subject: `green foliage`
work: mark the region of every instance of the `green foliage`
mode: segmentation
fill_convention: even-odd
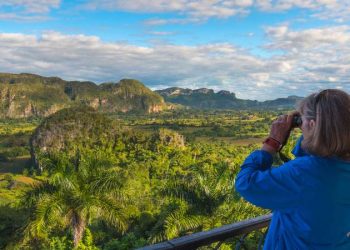
[[[25,168],[22,173],[24,176],[29,176],[29,170],[26,168]]]
[[[157,90],[156,92],[163,96],[166,101],[169,102],[184,105],[192,108],[201,109],[242,109],[253,108],[257,109],[262,108],[290,108],[294,107],[297,101],[301,99],[300,97],[292,96],[285,98],[279,98],[275,100],[262,102],[255,101],[249,100],[245,100],[236,98],[235,94],[228,91],[222,90],[216,93],[212,89],[208,89],[204,88],[193,90],[189,89],[185,89],[174,87],[162,90]]]
[[[81,242],[79,244],[75,249],[78,250],[98,250],[99,248],[94,245],[93,241],[93,237],[91,232],[88,228],[84,231],[84,235]]]
[[[12,174],[5,174],[4,179],[5,180],[10,183],[10,182],[14,181],[14,178]]]
[[[73,245],[72,241],[68,240],[67,237],[63,236],[65,237],[54,237],[50,238],[49,243],[49,250],[68,250],[73,248]]]
[[[130,79],[124,79],[117,83],[96,85],[95,83],[91,82],[65,81],[59,78],[53,77],[46,77],[30,74],[8,74],[0,73],[0,93],[4,93],[0,98],[0,117],[7,118],[40,117],[44,117],[56,112],[64,108],[71,107],[82,104],[88,105],[100,111],[109,113],[112,112],[134,112],[145,113],[156,112],[163,109],[165,105],[162,97],[146,87],[139,81]]]
[[[162,145],[174,147],[183,148],[185,147],[185,140],[183,136],[183,135],[180,134],[168,129],[160,129],[157,135],[159,140]]]
[[[144,246],[147,242],[145,239],[141,238],[137,238],[133,233],[129,233],[118,240],[112,240],[106,244],[103,250],[113,250],[117,249],[120,250],[124,250],[135,249]]]
[[[46,163],[41,161],[49,154],[55,154],[59,152],[63,152],[71,157],[78,154],[79,148],[99,148],[112,147],[119,134],[119,127],[109,119],[103,115],[95,112],[92,108],[85,106],[80,106],[74,108],[64,109],[47,118],[40,124],[31,137],[30,143],[33,161],[43,170]]]
[[[269,125],[278,112],[230,111],[212,111],[208,112],[176,111],[146,116],[133,114],[124,115],[120,114],[107,118],[87,107],[79,107],[62,110],[44,120],[35,131],[31,141],[34,157],[41,164],[42,172],[30,165],[22,173],[36,179],[18,175],[0,177],[0,204],[7,204],[0,208],[0,219],[5,222],[0,227],[0,248],[15,249],[86,249],[131,249],[189,234],[210,229],[267,213],[267,211],[247,203],[234,192],[233,181],[245,157],[261,145],[262,137],[267,135]],[[7,131],[0,140],[0,152],[17,147],[30,148],[23,142],[30,137],[27,132],[20,134],[11,128],[22,128],[20,122],[4,121],[3,131]],[[248,248],[256,246],[259,236],[254,234],[248,237]],[[292,148],[298,135],[296,132],[283,150],[287,153]],[[237,240],[233,238],[222,245],[222,249],[231,249]],[[11,164],[20,157],[14,157],[4,164],[3,171],[12,168]],[[23,190],[25,195],[17,207],[18,197]],[[32,185],[30,189],[21,182],[29,180]],[[114,84],[107,84],[103,88],[115,88]],[[16,185],[9,189],[10,182],[16,182]],[[247,136],[248,140],[237,140]],[[256,141],[260,144],[249,144]],[[14,138],[19,138],[18,144]]]
[[[58,155],[50,155],[47,159],[50,178],[46,181],[36,184],[33,189],[26,192],[23,198],[23,204],[35,212],[33,218],[26,228],[26,234],[29,240],[38,237],[46,237],[45,235],[56,230],[63,230],[68,228],[72,230],[74,245],[77,246],[81,241],[87,226],[96,218],[103,220],[115,227],[122,232],[126,228],[124,215],[122,211],[123,197],[119,191],[123,184],[124,175],[123,170],[115,166],[114,157],[109,155],[108,151],[84,149],[82,148],[76,156],[72,158],[62,153]],[[89,242],[89,235],[87,235],[87,242]]]
[[[5,247],[11,245],[11,243],[14,248],[15,243],[21,239],[22,235],[20,232],[20,228],[24,227],[26,219],[29,215],[28,211],[25,209],[17,207],[14,205],[7,204],[5,205],[0,205],[0,222],[1,220],[0,227],[0,249],[5,249]]]

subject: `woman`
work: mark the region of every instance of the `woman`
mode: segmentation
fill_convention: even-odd
[[[289,115],[280,116],[272,125],[269,138],[265,140],[261,149],[254,152],[247,157],[236,179],[235,188],[247,200],[255,205],[273,210],[273,215],[263,249],[350,249],[350,96],[341,90],[329,89],[311,95],[302,100],[297,111]],[[292,129],[293,117],[301,114],[302,122],[301,129],[303,135],[298,141],[292,153],[297,157],[277,168],[271,167],[273,156],[287,140]]]

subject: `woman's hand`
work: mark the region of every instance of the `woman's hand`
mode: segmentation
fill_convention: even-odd
[[[293,116],[295,115],[295,112],[292,113],[288,115],[282,115],[278,117],[278,119],[273,122],[271,127],[269,136],[278,141],[283,145],[286,143],[289,137],[292,127]]]
[[[299,113],[295,111],[287,115],[282,115],[280,116],[272,123],[269,136],[270,137],[279,142],[280,142],[281,145],[285,145],[290,135],[292,128],[293,117]],[[262,147],[262,150],[264,150],[272,154],[276,153],[277,149],[265,143],[264,143]]]

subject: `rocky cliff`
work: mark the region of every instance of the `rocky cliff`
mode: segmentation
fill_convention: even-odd
[[[179,104],[187,106],[194,108],[205,109],[221,109],[242,108],[246,108],[255,105],[256,101],[244,100],[236,98],[235,94],[228,91],[222,90],[216,93],[211,89],[204,88],[196,89],[186,89],[174,87],[162,90],[155,91],[160,94],[168,102]]]
[[[296,96],[290,96],[286,98],[278,98],[278,99],[261,102],[254,100],[250,100],[240,99],[236,97],[235,93],[229,92],[231,91],[222,90],[215,93],[214,90],[205,88],[195,89],[171,87],[166,89],[160,90],[155,90],[168,102],[178,104],[193,108],[202,109],[245,109],[249,108],[258,109],[275,109],[294,108],[297,102],[303,98]]]
[[[84,104],[88,105],[96,110],[109,113],[114,112],[128,112],[149,113],[162,111],[165,107],[164,99],[159,94],[155,93],[138,81],[130,79],[124,79],[117,83],[107,83],[99,85],[91,82],[65,81],[56,77],[43,77],[38,75],[28,74],[14,74],[0,73],[0,117],[5,118],[17,118],[37,116],[47,116],[63,108]]]

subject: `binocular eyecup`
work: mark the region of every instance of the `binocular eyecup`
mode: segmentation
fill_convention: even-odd
[[[293,117],[292,124],[292,128],[300,127],[302,124],[302,120],[300,115],[294,115]]]

